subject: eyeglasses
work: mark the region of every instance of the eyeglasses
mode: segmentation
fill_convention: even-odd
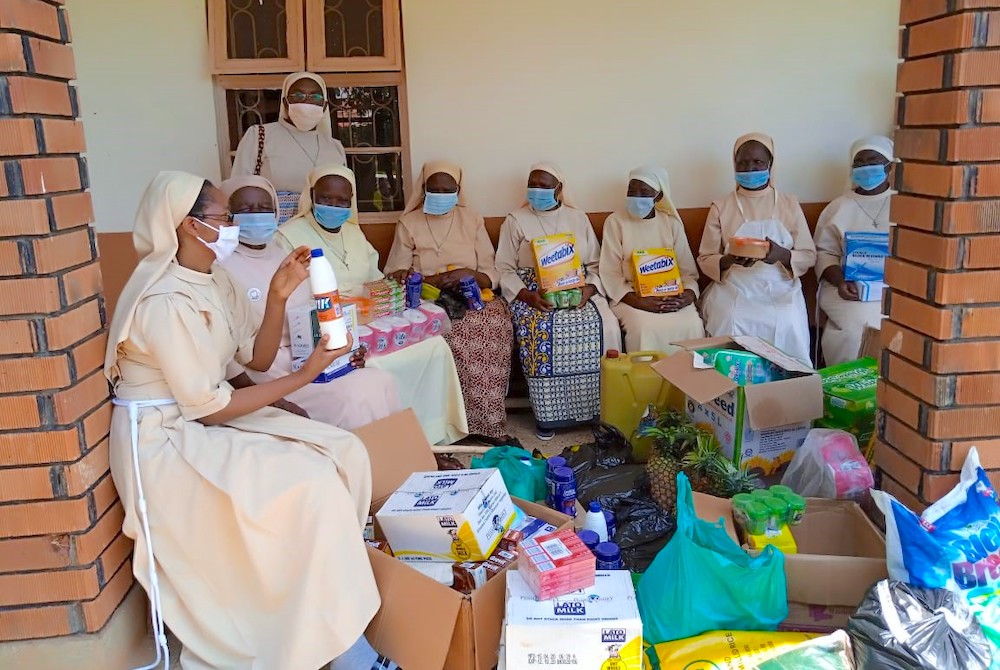
[[[203,220],[209,220],[228,225],[232,224],[234,221],[234,216],[232,213],[228,213],[224,215],[212,215],[204,214],[195,218],[199,218]]]
[[[325,104],[326,100],[325,96],[321,93],[315,93],[309,94],[297,92],[287,94],[287,101],[291,104],[295,104],[308,103],[316,105],[321,105]]]

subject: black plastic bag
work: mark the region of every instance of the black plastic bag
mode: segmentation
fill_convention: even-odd
[[[441,290],[439,298],[435,301],[437,305],[443,308],[451,321],[457,321],[462,319],[466,314],[468,309],[468,305],[465,297],[461,294],[449,289]]]
[[[644,466],[638,465],[624,465],[612,468],[604,468],[597,466],[589,469],[577,479],[577,498],[585,508],[592,501],[605,496],[620,497],[643,497],[643,490],[648,498],[648,476]]]
[[[857,670],[948,670],[953,668],[967,670],[987,670],[991,667],[992,648],[975,617],[959,596],[947,590],[912,587],[902,582],[883,580],[872,587],[854,616],[848,622],[848,632],[852,640]]]
[[[612,510],[616,517],[616,531],[614,542],[619,546],[626,568],[634,572],[643,573],[674,534],[676,523],[674,516],[657,505],[648,494],[637,491],[631,495],[618,497],[611,495],[598,498],[603,508]]]

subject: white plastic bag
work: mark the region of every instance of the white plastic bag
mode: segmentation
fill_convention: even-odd
[[[874,486],[873,474],[853,435],[844,431],[828,429],[812,429],[790,464],[781,482],[802,496],[834,499],[841,498],[859,499]]]

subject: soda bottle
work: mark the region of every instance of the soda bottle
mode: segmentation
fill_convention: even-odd
[[[326,346],[327,350],[339,349],[347,345],[347,329],[339,296],[337,279],[333,269],[329,262],[325,257],[322,249],[312,249],[309,270],[310,285],[316,304],[316,311],[321,333],[330,336]]]

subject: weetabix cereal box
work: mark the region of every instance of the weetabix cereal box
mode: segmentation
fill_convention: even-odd
[[[536,263],[537,277],[540,292],[545,293],[585,286],[584,274],[577,250],[575,235],[570,232],[532,239],[532,247]]]
[[[633,280],[633,290],[642,297],[668,297],[681,294],[684,290],[676,255],[673,249],[663,248],[653,248],[632,251]]]

